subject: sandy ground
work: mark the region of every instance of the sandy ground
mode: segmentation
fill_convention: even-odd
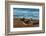
[[[13,27],[14,25],[14,29],[16,27],[38,27],[39,25],[39,20],[34,21],[36,20],[25,19],[21,18],[23,19],[19,18],[14,18],[13,22],[14,21]]]

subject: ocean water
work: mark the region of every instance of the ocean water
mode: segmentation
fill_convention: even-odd
[[[17,17],[18,18],[30,18],[35,19],[39,19],[39,9],[35,9],[34,7],[34,9],[30,8],[13,8],[13,16]]]

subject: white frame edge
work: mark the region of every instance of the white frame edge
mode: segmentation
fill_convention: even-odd
[[[42,30],[42,6],[38,6],[26,5],[10,5],[10,32],[14,32],[21,31],[33,31],[38,30]],[[39,8],[40,9],[39,14],[39,21],[40,19],[39,23],[39,27],[29,27],[25,28],[27,27],[23,28],[13,28],[13,8],[35,8],[35,9]]]

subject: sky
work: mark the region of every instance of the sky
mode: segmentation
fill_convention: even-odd
[[[13,15],[17,17],[18,18],[24,18],[22,17],[27,18],[39,19],[39,9],[31,8],[13,8]]]

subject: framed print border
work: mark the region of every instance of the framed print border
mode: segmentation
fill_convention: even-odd
[[[31,34],[44,33],[45,31],[45,3],[39,3],[29,2],[25,2],[13,1],[5,1],[5,32],[7,36],[9,35],[13,35],[24,34]],[[10,32],[10,5],[16,5],[14,4],[25,5],[31,5],[42,6],[42,30],[37,30],[39,31],[35,30],[37,31],[20,31],[14,32]]]

